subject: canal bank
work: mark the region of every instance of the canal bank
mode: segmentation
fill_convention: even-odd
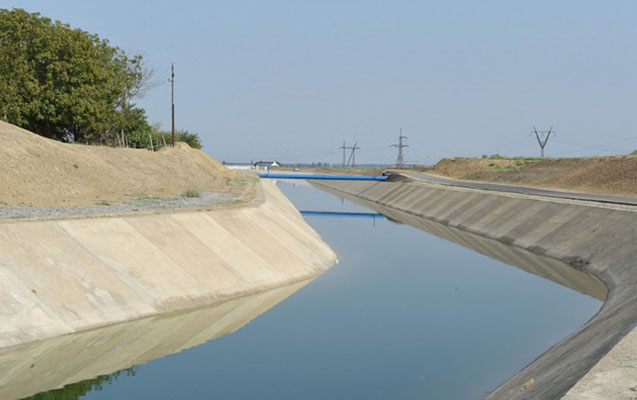
[[[109,374],[120,375],[116,371],[126,370],[170,354],[174,354],[235,332],[306,285],[310,281],[302,281],[217,303],[211,306],[188,311],[167,313],[58,337],[0,350],[0,398],[4,400],[19,400],[38,393],[67,387],[67,391],[73,391],[73,383],[82,388],[82,381],[93,382],[107,381]],[[61,396],[49,395],[53,398],[74,398]]]
[[[578,285],[593,288],[591,293],[606,294],[598,282],[606,286],[608,293],[606,301],[599,313],[578,330],[543,354],[521,371],[491,393],[487,398],[500,399],[560,398],[570,391],[591,394],[593,390],[606,390],[604,398],[627,398],[633,393],[635,358],[634,351],[615,353],[625,347],[622,338],[632,330],[637,319],[637,295],[633,289],[637,276],[633,271],[637,253],[634,244],[637,237],[637,215],[630,207],[599,204],[582,201],[555,199],[453,187],[413,181],[399,182],[327,182],[313,183],[318,187],[381,212],[393,211],[397,215],[388,214],[391,218],[423,228],[414,220],[435,222],[437,226],[463,231],[527,250],[567,264],[567,268],[553,268],[549,262],[543,273],[538,274],[579,290]],[[607,354],[619,362],[605,362],[608,366],[604,371],[596,371],[594,367]],[[519,258],[512,264],[523,265],[525,260]],[[601,382],[607,380],[605,389]]]
[[[155,214],[0,223],[0,348],[7,348],[118,323],[201,307],[309,279],[320,274],[334,264],[336,255],[307,224],[299,213],[271,182],[261,182],[259,197],[253,205],[210,211],[186,211]]]

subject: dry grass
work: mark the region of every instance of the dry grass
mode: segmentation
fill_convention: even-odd
[[[514,184],[524,186],[569,190],[592,193],[633,196],[637,196],[637,155],[621,156],[547,159],[540,160],[500,159],[496,160],[469,158],[443,159],[427,172],[460,179]]]
[[[239,172],[229,170],[200,150],[193,149],[184,143],[179,143],[173,148],[165,148],[157,152],[140,149],[126,149],[63,143],[47,139],[0,120],[0,205],[15,205],[20,204],[46,206],[94,205],[106,202],[113,203],[147,196],[158,197],[171,196],[189,190],[223,192],[242,192],[253,179]]]

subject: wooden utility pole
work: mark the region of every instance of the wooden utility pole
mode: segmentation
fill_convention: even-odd
[[[171,79],[169,80],[171,84],[171,144],[174,148],[175,142],[175,116],[174,93],[174,76],[175,78],[174,69],[174,64],[171,64]]]

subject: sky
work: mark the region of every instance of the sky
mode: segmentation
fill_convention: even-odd
[[[142,54],[148,66],[156,69],[158,86],[136,103],[146,109],[149,119],[170,130],[170,64],[175,64],[176,128],[200,134],[206,152],[220,161],[343,162],[340,146],[357,144],[356,163],[394,163],[400,128],[406,137],[405,162],[431,165],[443,157],[501,154],[511,156],[539,156],[540,149],[531,129],[554,130],[544,150],[547,157],[566,157],[631,153],[637,144],[637,1],[423,1],[293,0],[197,1],[0,0],[0,8],[24,8],[100,36],[131,54]]]

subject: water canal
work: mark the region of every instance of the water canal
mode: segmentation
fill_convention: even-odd
[[[339,256],[340,263],[312,282],[222,307],[145,323],[126,327],[129,337],[119,330],[105,330],[80,339],[82,350],[73,350],[72,343],[57,346],[68,350],[67,361],[85,369],[121,350],[121,354],[138,353],[137,363],[186,347],[190,348],[135,366],[119,365],[119,372],[37,395],[33,398],[137,399],[142,398],[167,399],[201,398],[260,399],[479,399],[593,316],[601,306],[601,301],[405,224],[378,216],[374,212],[309,186],[278,185],[299,210],[312,211],[304,216]],[[37,377],[45,378],[65,368],[58,365],[36,366]],[[202,329],[189,333],[182,344],[167,344],[186,336],[184,329],[198,325]],[[195,347],[189,347],[207,339],[204,330],[219,326],[209,337],[221,336]],[[110,341],[106,351],[90,350]],[[73,361],[81,353],[83,359]],[[110,361],[103,364],[118,366]]]

